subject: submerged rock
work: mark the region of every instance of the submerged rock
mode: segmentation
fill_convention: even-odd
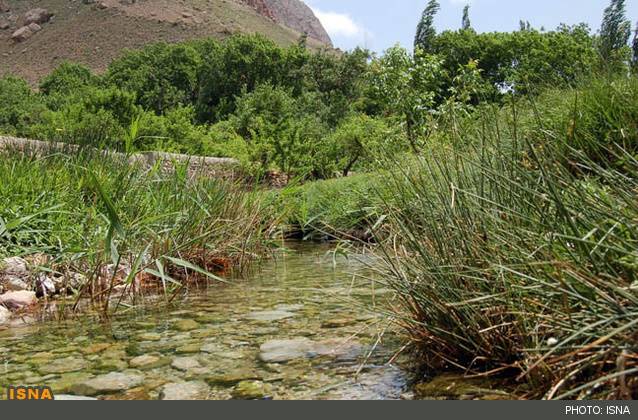
[[[266,342],[260,346],[260,352],[259,356],[260,360],[266,363],[283,363],[298,359],[320,357],[331,357],[341,360],[349,360],[356,359],[361,353],[363,349],[359,342],[342,339],[333,339],[316,342],[306,338],[299,338],[287,340],[274,340]]]
[[[170,383],[164,385],[160,394],[160,400],[204,400],[208,398],[210,390],[206,383],[198,381],[192,382]]]
[[[201,367],[200,362],[196,358],[192,357],[179,357],[172,360],[171,366],[176,369],[182,371],[188,371],[188,370]]]
[[[57,359],[52,361],[38,367],[39,372],[42,374],[57,374],[73,372],[79,371],[84,369],[89,365],[84,359],[72,357],[67,357],[65,358]]]
[[[265,343],[260,346],[260,350],[259,359],[266,363],[282,363],[301,358],[308,357],[313,343],[312,341],[306,338],[297,338],[299,339],[281,340],[272,340]]]
[[[129,365],[133,368],[146,369],[152,369],[164,366],[170,364],[170,359],[166,358],[156,355],[143,355],[134,358],[129,361]]]
[[[282,320],[294,317],[295,315],[294,313],[285,311],[277,310],[272,311],[252,312],[246,315],[246,319],[262,322],[269,322]]]
[[[415,396],[420,399],[445,399],[456,400],[479,399],[512,399],[511,395],[501,390],[493,389],[493,383],[489,380],[481,378],[466,378],[462,376],[446,374],[435,378],[428,382],[417,384],[414,389]]]
[[[198,328],[200,324],[193,320],[189,319],[184,319],[176,322],[173,326],[175,330],[184,332],[194,330]]]
[[[247,369],[238,369],[238,370],[227,372],[220,374],[212,374],[207,376],[206,379],[207,382],[212,385],[225,386],[231,386],[243,381],[258,380],[262,379],[260,375],[254,371]]]
[[[233,398],[238,399],[250,400],[259,399],[263,399],[269,396],[269,394],[272,390],[272,386],[263,382],[259,381],[242,381],[236,385],[231,394]]]
[[[74,385],[72,388],[74,394],[91,396],[101,394],[113,393],[127,390],[142,385],[144,377],[136,373],[116,372],[107,373]]]

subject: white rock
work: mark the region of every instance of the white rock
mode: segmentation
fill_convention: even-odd
[[[0,325],[2,325],[8,322],[11,316],[11,312],[6,308],[4,306],[0,306]]]
[[[196,381],[194,382],[170,383],[163,386],[160,396],[160,400],[203,400],[208,397],[210,390],[207,384],[203,382]]]

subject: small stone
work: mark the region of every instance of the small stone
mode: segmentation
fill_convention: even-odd
[[[88,346],[81,349],[80,350],[83,354],[88,355],[96,354],[101,353],[108,349],[113,345],[109,343],[93,343],[95,344],[88,345]]]
[[[189,319],[185,319],[176,322],[173,327],[177,330],[182,332],[196,330],[199,326],[199,325],[196,321]]]
[[[179,357],[172,360],[171,366],[176,369],[182,371],[186,371],[197,368],[201,367],[200,362],[196,358],[192,357]]]
[[[294,317],[295,315],[294,313],[285,311],[280,311],[276,310],[272,311],[252,312],[246,315],[246,319],[262,322],[269,322],[282,320]]]
[[[133,368],[146,369],[152,369],[168,365],[170,363],[170,359],[161,357],[156,355],[143,355],[134,358],[129,361],[129,366]]]
[[[161,334],[155,333],[143,333],[138,336],[139,341],[160,341],[162,337]]]
[[[107,374],[96,377],[75,385],[72,388],[73,393],[80,395],[84,395],[91,396],[95,395],[113,393],[122,391],[139,386],[143,383],[144,378],[140,375],[136,373],[128,373],[112,372]]]
[[[242,381],[234,388],[231,395],[236,399],[251,400],[259,399],[263,399],[268,396],[271,391],[271,386],[260,381]]]
[[[16,42],[21,42],[25,41],[30,38],[33,34],[33,31],[27,26],[25,26],[18,29],[12,34],[11,39]]]
[[[160,400],[179,400],[183,401],[190,400],[203,400],[207,399],[210,392],[210,390],[207,384],[199,381],[192,382],[170,383],[163,386],[160,395]]]
[[[186,354],[199,353],[201,350],[201,345],[197,343],[192,343],[194,344],[189,344],[175,348],[175,352],[178,354]]]
[[[206,382],[212,385],[223,386],[231,386],[243,381],[260,380],[262,379],[260,375],[252,370],[244,369],[240,369],[238,370],[232,371],[221,374],[214,374],[206,376]]]

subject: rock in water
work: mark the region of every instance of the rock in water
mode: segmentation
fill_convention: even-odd
[[[41,374],[59,374],[79,371],[86,368],[88,364],[84,359],[71,357],[66,357],[68,358],[57,359],[51,362],[46,363],[40,366],[38,369]]]
[[[275,340],[269,341],[261,345],[259,359],[266,363],[282,363],[297,359],[308,357],[309,353],[312,348],[313,342],[306,338],[297,338],[299,339],[283,340]]]
[[[277,321],[294,317],[295,315],[294,313],[285,311],[276,310],[272,311],[255,312],[249,313],[246,317],[247,319],[262,322],[268,322]]]
[[[271,386],[264,383],[260,381],[242,381],[234,388],[231,395],[236,399],[251,400],[259,399],[263,399],[269,396],[268,394],[271,392]]]
[[[96,377],[75,385],[71,388],[74,394],[89,396],[112,393],[123,391],[142,385],[144,377],[136,373],[128,372],[112,372],[107,374]]]
[[[10,292],[0,295],[0,304],[6,307],[11,310],[17,310],[37,304],[37,298],[35,292],[25,291],[16,291],[14,292]]]
[[[197,381],[193,382],[171,383],[164,385],[160,394],[160,399],[163,400],[206,400],[210,391],[208,385],[203,382]]]
[[[175,323],[173,328],[177,330],[182,332],[191,331],[196,329],[200,326],[199,325],[196,321],[189,319],[183,319],[185,320],[180,320]]]
[[[182,371],[188,371],[188,370],[201,367],[201,365],[197,359],[193,357],[179,357],[172,360],[171,366],[176,369]]]
[[[288,340],[275,340],[269,341],[261,345],[259,359],[266,363],[283,363],[298,359],[321,357],[331,357],[342,361],[356,359],[361,353],[363,349],[361,345],[357,342],[343,339],[330,339],[317,342],[304,338],[299,338]]]
[[[3,306],[0,306],[0,325],[2,325],[8,322],[11,316],[11,312]]]

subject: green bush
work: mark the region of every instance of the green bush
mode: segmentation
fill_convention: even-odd
[[[28,135],[30,126],[40,121],[43,113],[47,110],[43,102],[41,96],[33,92],[29,86],[24,80],[9,76],[0,78],[0,133],[24,136]]]

